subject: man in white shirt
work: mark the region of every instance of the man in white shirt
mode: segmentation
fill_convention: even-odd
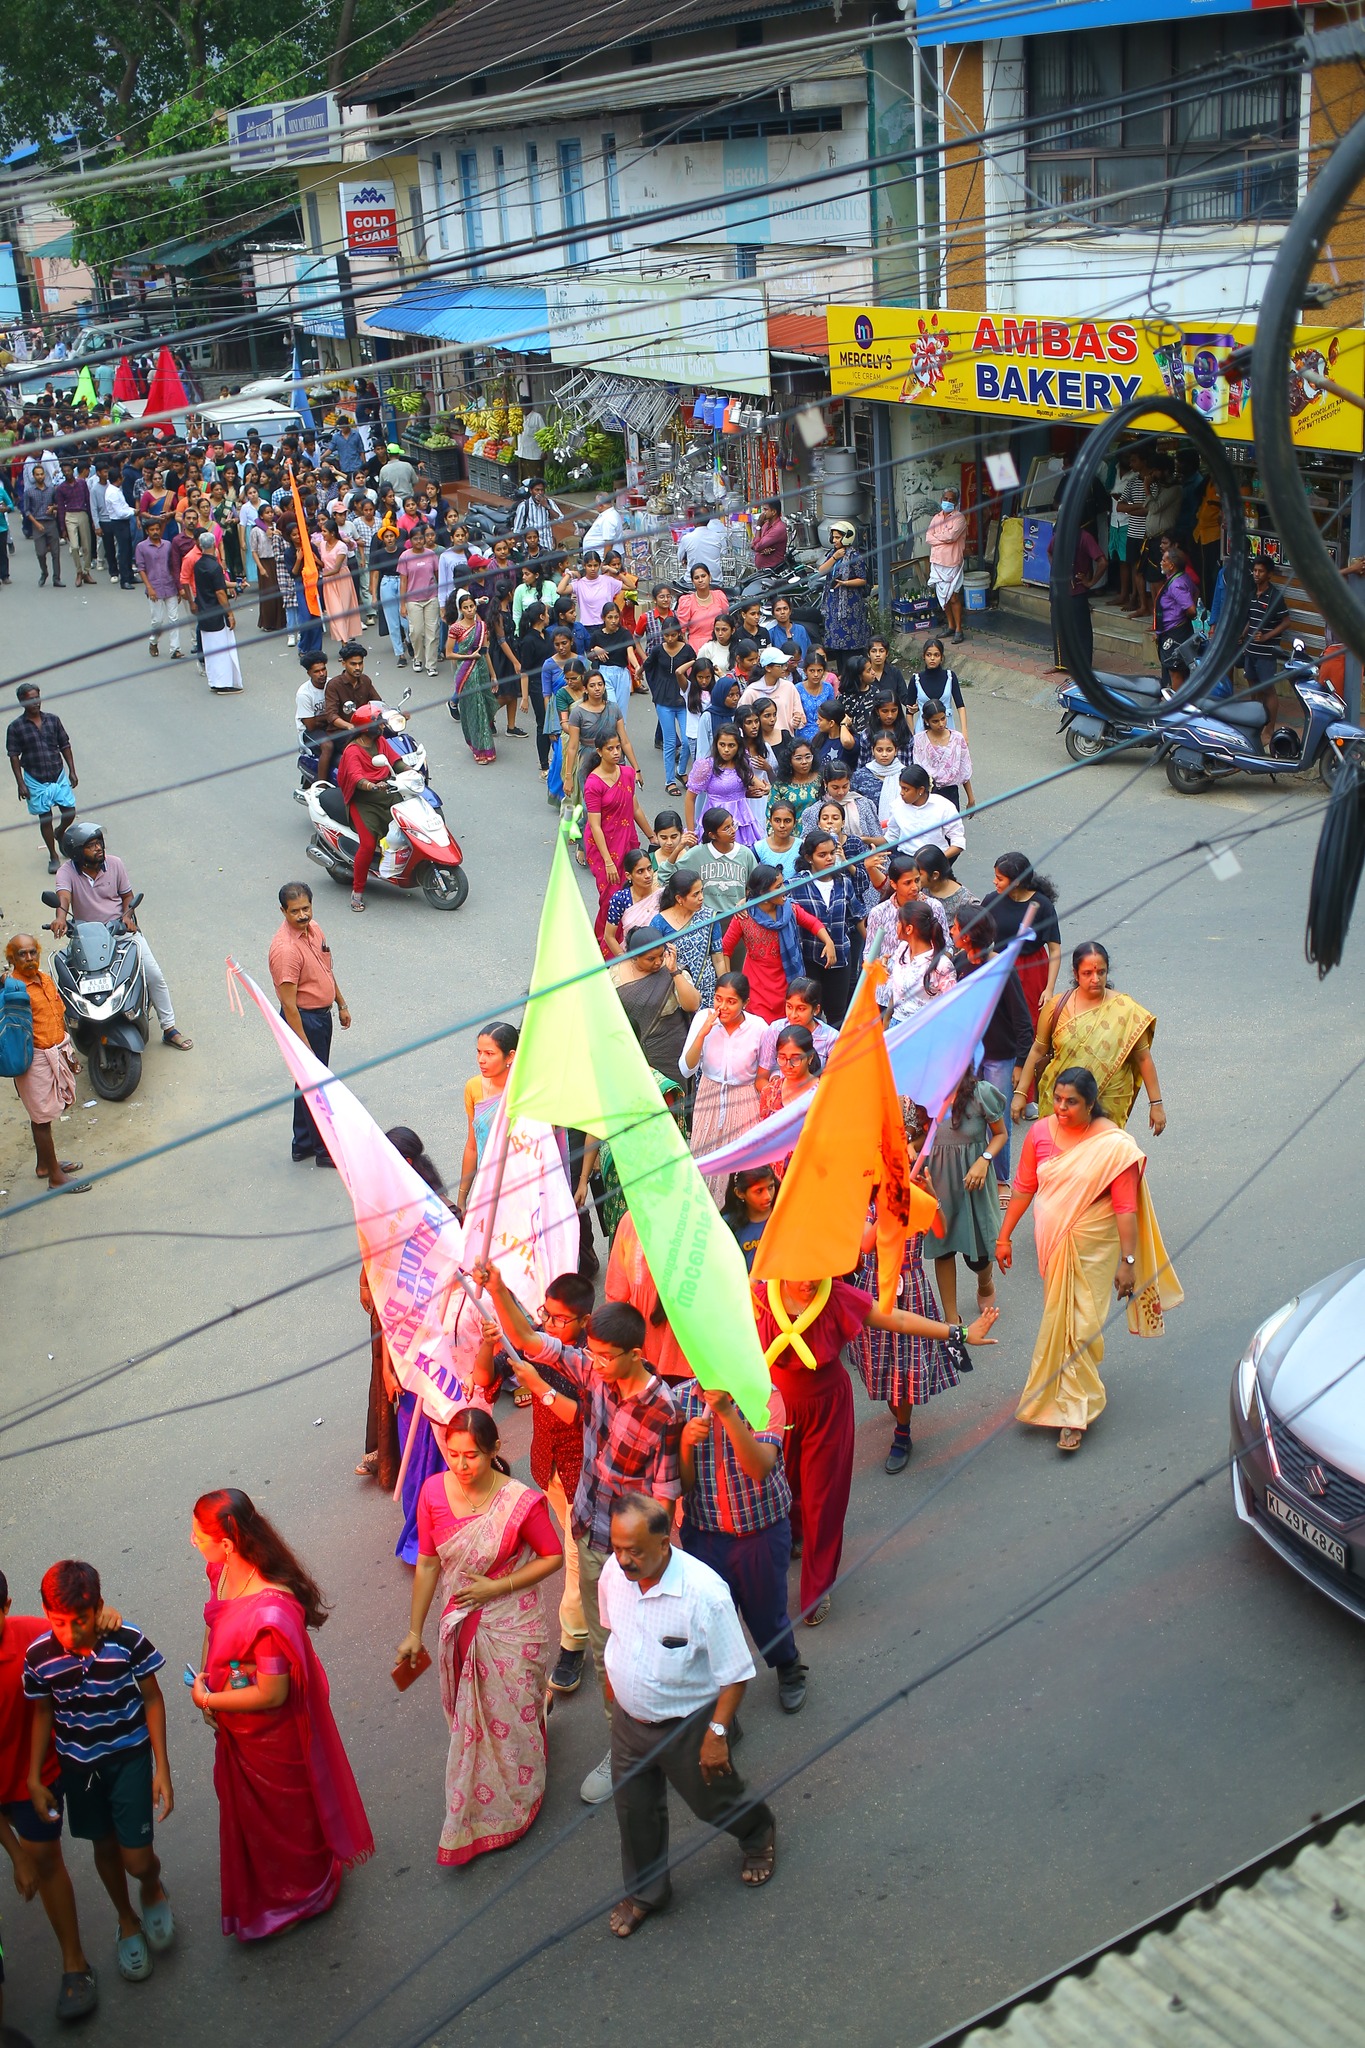
[[[133,508],[128,502],[119,483],[111,477],[105,484],[101,517],[101,529],[112,537],[120,587],[127,589],[136,588],[133,572],[132,535]]]
[[[613,1933],[624,1939],[669,1901],[667,1791],[669,1784],[705,1824],[731,1833],[743,1849],[742,1879],[754,1888],[768,1882],[775,1868],[775,1818],[764,1801],[749,1803],[729,1755],[739,1703],[755,1670],[728,1587],[710,1567],[671,1545],[672,1511],[659,1502],[634,1493],[618,1497],[611,1513],[611,1554],[597,1583],[601,1622],[610,1632],[605,1647],[606,1685],[612,1720],[611,1768],[626,1892],[609,1917]]]
[[[582,552],[595,551],[602,555],[608,547],[619,544],[623,540],[624,528],[622,516],[611,495],[600,494],[595,502],[595,516],[583,539]]]
[[[527,496],[518,504],[513,523],[513,532],[531,532],[535,537],[537,548],[540,553],[550,553],[554,547],[554,523],[564,517],[560,507],[548,494],[543,479],[535,478],[531,482]]]
[[[37,453],[26,458],[23,465],[22,479],[25,490],[33,485],[36,480],[54,486],[62,481],[62,472],[59,460],[53,451],[40,449]]]
[[[684,535],[678,546],[678,562],[690,578],[692,568],[699,564],[707,568],[714,584],[720,585],[722,578],[725,532],[724,522],[714,514],[703,526],[694,527]]]
[[[940,846],[951,864],[965,848],[965,831],[960,813],[950,800],[933,792],[929,774],[916,763],[902,767],[898,782],[889,777],[883,782],[877,817],[884,836],[895,844],[906,844],[911,851],[931,843]]]

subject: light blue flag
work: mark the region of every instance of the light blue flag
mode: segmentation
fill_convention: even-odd
[[[886,1042],[897,1090],[936,1116],[951,1097],[969,1065],[973,1064],[983,1034],[995,1010],[1023,944],[1022,934],[949,992],[930,1001],[906,1021],[887,1030]],[[815,1091],[808,1091],[795,1102],[751,1128],[748,1132],[698,1161],[699,1171],[706,1176],[748,1169],[786,1157],[795,1146]]]
[[[303,381],[298,346],[295,342],[292,355],[291,370],[292,387],[291,392],[291,405],[298,414],[303,427],[312,429],[315,425]]]

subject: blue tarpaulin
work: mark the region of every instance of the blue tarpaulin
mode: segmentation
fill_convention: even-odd
[[[361,326],[373,333],[422,336],[467,347],[504,347],[520,352],[547,352],[549,345],[547,301],[543,290],[502,284],[472,284],[463,286],[425,287],[407,294],[364,318]]]

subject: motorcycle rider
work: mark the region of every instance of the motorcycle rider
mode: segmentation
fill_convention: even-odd
[[[381,693],[365,671],[367,649],[358,639],[345,642],[340,651],[341,670],[326,682],[324,701],[325,729],[330,732],[346,731],[349,722],[345,709],[348,702],[357,708],[364,704],[381,702]]]
[[[302,774],[307,777],[306,760],[316,757],[316,766],[309,780],[327,780],[334,740],[328,736],[325,702],[329,663],[327,657],[320,653],[300,657],[300,663],[304,676],[296,693],[295,716]]]
[[[190,1050],[194,1042],[177,1028],[171,996],[163,973],[138,926],[132,907],[133,891],[125,864],[116,856],[107,855],[103,828],[92,820],[72,825],[62,841],[69,856],[57,872],[56,887],[59,908],[50,928],[59,941],[65,936],[69,916],[79,921],[118,925],[136,936],[137,948],[149,995],[162,1026],[163,1043],[179,1050]]]
[[[362,912],[366,909],[365,890],[375,846],[388,830],[392,809],[401,796],[395,788],[385,786],[395,765],[385,746],[382,712],[369,702],[358,706],[353,716],[353,735],[338,762],[337,781],[359,841],[353,865],[352,911]]]

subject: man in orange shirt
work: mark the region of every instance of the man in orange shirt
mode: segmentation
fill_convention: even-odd
[[[64,1188],[73,1193],[88,1191],[93,1183],[72,1181],[68,1176],[80,1170],[81,1161],[57,1161],[53,1129],[56,1119],[73,1104],[78,1063],[67,1031],[63,1002],[54,980],[40,969],[40,949],[35,935],[17,932],[5,946],[8,971],[25,985],[32,1011],[34,1052],[30,1068],[15,1078],[15,1089],[29,1117],[35,1145],[37,1178],[45,1178],[52,1189]]]
[[[350,1028],[350,1011],[335,982],[331,952],[321,927],[314,920],[311,886],[301,881],[283,884],[278,897],[285,920],[269,945],[269,968],[284,1020],[325,1066],[330,1061],[333,1004],[342,1029]],[[294,1094],[292,1157],[297,1164],[313,1160],[318,1167],[332,1167],[332,1162],[303,1095],[297,1089]]]

